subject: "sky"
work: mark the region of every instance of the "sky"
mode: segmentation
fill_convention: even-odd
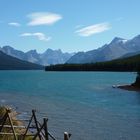
[[[105,44],[110,42],[115,37],[119,37],[127,39],[131,39],[135,36],[140,34],[140,0],[0,0],[0,46],[10,45],[16,49],[21,50],[25,52],[36,49],[40,53],[44,52],[47,48],[54,49],[60,49],[64,52],[70,52],[87,51],[95,49],[100,47]]]

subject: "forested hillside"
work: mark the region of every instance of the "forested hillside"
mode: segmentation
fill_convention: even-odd
[[[132,57],[118,59],[110,61],[102,62],[93,63],[79,64],[70,64],[58,65],[54,65],[48,66],[44,69],[47,71],[137,71],[137,70],[140,66],[140,55],[136,55],[134,56],[130,56]]]

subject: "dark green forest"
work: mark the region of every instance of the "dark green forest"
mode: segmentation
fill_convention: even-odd
[[[138,55],[133,56],[126,58],[122,58],[110,61],[102,62],[93,63],[81,64],[62,64],[46,66],[45,69],[47,71],[138,71],[136,70],[140,69],[140,54]]]

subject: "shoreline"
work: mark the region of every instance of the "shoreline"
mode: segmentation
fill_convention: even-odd
[[[140,92],[140,88],[132,85],[120,85],[116,87],[124,90],[132,91],[136,91]]]

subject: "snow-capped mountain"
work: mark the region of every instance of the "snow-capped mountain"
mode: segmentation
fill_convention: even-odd
[[[116,37],[108,44],[106,44],[100,48],[86,52],[79,52],[77,53],[69,59],[66,63],[89,63],[105,61],[112,60],[123,56],[129,53],[134,53],[140,51],[140,35],[137,36],[130,40],[127,40],[122,38]]]

